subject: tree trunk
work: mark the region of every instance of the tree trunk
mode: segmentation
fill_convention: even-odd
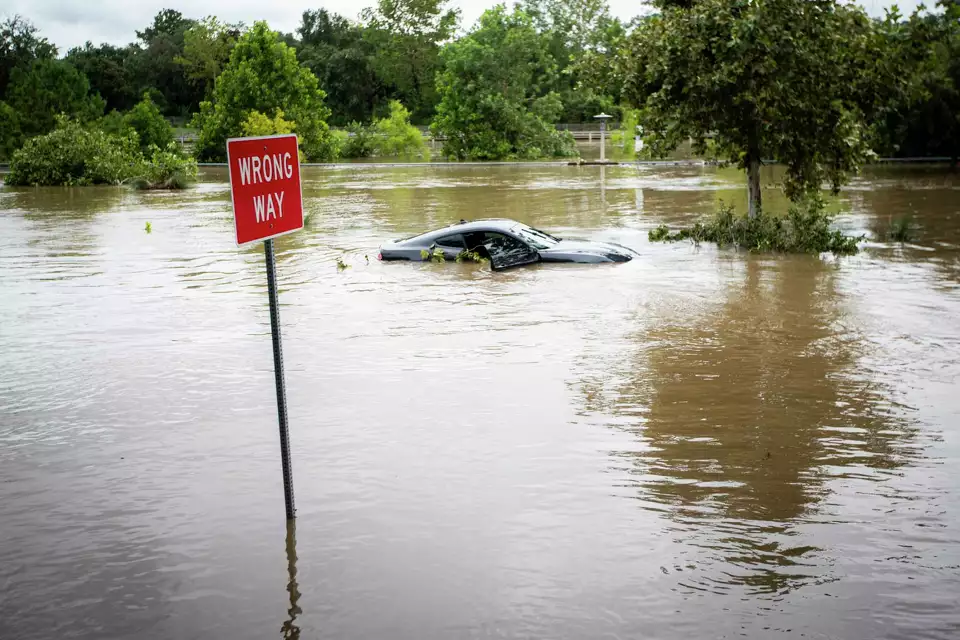
[[[750,218],[755,218],[759,213],[761,209],[760,167],[760,162],[759,155],[751,153],[748,157],[747,167],[748,189],[748,214]]]

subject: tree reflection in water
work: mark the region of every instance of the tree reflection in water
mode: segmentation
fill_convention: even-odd
[[[647,327],[627,340],[635,348],[633,358],[581,385],[587,412],[618,417],[621,428],[635,433],[641,445],[637,450],[612,454],[625,462],[630,485],[646,507],[670,519],[669,531],[684,545],[693,545],[686,567],[701,577],[682,581],[690,589],[726,590],[736,584],[758,593],[784,592],[810,582],[829,580],[829,533],[808,540],[799,525],[824,521],[817,511],[835,482],[851,477],[881,480],[909,460],[910,450],[903,445],[913,437],[913,429],[884,388],[857,364],[868,342],[847,325],[843,298],[836,288],[836,266],[808,257],[766,259],[747,255],[744,275],[732,278],[727,301],[693,318],[675,310],[640,319]]]

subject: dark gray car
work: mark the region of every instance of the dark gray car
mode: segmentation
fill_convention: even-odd
[[[422,261],[423,251],[433,254],[439,248],[447,260],[455,260],[463,251],[474,251],[491,260],[491,267],[496,270],[539,262],[606,263],[615,262],[627,262],[638,255],[633,250],[618,244],[591,241],[561,239],[516,221],[508,219],[486,219],[456,224],[407,239],[387,242],[380,247],[380,259],[385,260],[401,260]]]

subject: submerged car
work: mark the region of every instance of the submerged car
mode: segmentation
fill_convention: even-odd
[[[492,268],[496,270],[540,262],[606,263],[617,262],[626,262],[639,255],[634,251],[619,244],[580,240],[562,239],[519,222],[508,219],[488,219],[469,222],[465,221],[409,238],[385,243],[380,248],[380,260],[428,260],[441,251],[446,260],[454,260],[465,252],[474,252],[490,260]]]

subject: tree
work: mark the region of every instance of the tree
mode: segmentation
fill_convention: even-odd
[[[242,125],[253,110],[265,114],[274,114],[279,110],[295,121],[301,149],[309,160],[318,161],[334,159],[335,146],[326,121],[330,113],[323,101],[325,96],[315,76],[307,69],[299,66],[295,51],[282,42],[276,32],[270,30],[266,22],[258,22],[239,39],[224,70],[217,79],[211,100],[202,102],[199,113],[194,116],[194,125],[201,129],[195,151],[200,160],[222,160],[225,156],[226,138],[242,134]]]
[[[22,137],[19,121],[19,117],[16,111],[6,102],[0,101],[0,160],[6,160],[10,158],[14,152],[19,147]]]
[[[564,103],[563,122],[593,122],[593,116],[601,112],[617,114],[620,95],[619,85],[612,83],[609,71],[613,57],[626,35],[625,25],[618,19],[610,16],[606,0],[525,0],[520,7],[530,15],[537,30],[549,40],[548,48],[558,67],[556,89]]]
[[[130,47],[117,47],[107,44],[95,46],[89,40],[83,47],[72,48],[64,59],[73,65],[88,78],[92,90],[97,91],[105,101],[108,109],[128,110],[135,104],[138,85],[128,64],[133,52]]]
[[[46,39],[38,36],[38,30],[32,23],[21,16],[16,15],[0,23],[0,97],[10,81],[10,76],[14,68],[27,68],[36,60],[57,58],[57,48]]]
[[[440,45],[452,37],[459,21],[459,10],[445,8],[449,0],[379,0],[377,7],[365,9],[362,14],[368,25],[364,37],[376,48],[375,67],[380,78],[393,87],[392,96],[410,107],[415,121],[424,121],[432,115],[437,101],[434,79],[441,65],[439,59]]]
[[[103,114],[104,102],[98,95],[90,93],[90,87],[86,77],[70,64],[62,60],[38,59],[28,69],[14,68],[8,90],[8,103],[18,115],[20,130],[24,138],[44,134],[55,128],[57,115],[64,114],[83,122],[93,121]]]
[[[629,39],[624,75],[628,99],[644,109],[643,122],[655,152],[666,152],[689,138],[702,153],[710,135],[719,155],[747,169],[749,214],[756,217],[761,207],[760,165],[767,158],[786,165],[785,192],[792,200],[820,189],[823,182],[829,182],[836,191],[867,155],[866,128],[855,80],[864,72],[861,51],[869,39],[870,22],[861,9],[832,0],[694,0],[689,7],[661,6],[661,15],[642,23]]]
[[[164,113],[171,115],[185,115],[196,108],[200,100],[204,97],[203,88],[190,82],[177,60],[184,55],[185,33],[194,26],[195,21],[184,18],[177,10],[164,9],[156,15],[152,24],[143,31],[136,31],[142,44],[134,50],[130,63],[133,74],[139,81],[136,95],[140,95],[146,89],[156,89],[161,97],[159,106]]]
[[[234,25],[222,23],[214,16],[209,16],[194,24],[184,32],[183,54],[175,57],[175,62],[181,66],[191,82],[202,90],[205,98],[212,91],[215,81],[229,58],[230,53],[243,31],[243,24]]]
[[[410,123],[410,112],[398,101],[390,101],[389,106],[389,116],[375,121],[373,126],[379,137],[377,144],[379,155],[390,156],[412,156],[423,155],[429,157],[429,151],[426,147],[420,130]]]
[[[872,109],[876,145],[885,153],[897,156],[949,156],[955,163],[960,153],[960,6],[954,3],[941,1],[938,13],[917,9],[906,21],[902,20],[895,8],[876,24],[876,41],[871,57],[875,70],[874,93],[866,96],[867,109]]]
[[[576,155],[570,134],[562,134],[553,127],[563,108],[559,96],[551,90],[556,80],[556,64],[549,52],[547,40],[536,32],[531,17],[519,9],[510,13],[501,5],[484,12],[477,27],[465,37],[446,46],[442,52],[443,69],[436,79],[441,100],[432,127],[435,132],[445,136],[444,154],[461,159],[499,159],[511,157],[532,157]]]
[[[363,27],[324,9],[304,11],[298,32],[300,37],[299,61],[316,75],[327,96],[327,102],[332,112],[331,123],[342,126],[352,121],[368,121],[372,119],[378,106],[386,101],[387,89],[373,68],[377,51],[369,40],[364,38]]]
[[[42,59],[47,60],[55,58],[57,54],[56,47],[43,38],[37,36],[37,30],[34,25],[20,16],[14,16],[0,23],[0,100],[5,98],[7,89],[14,68],[26,69],[36,60]]]
[[[145,93],[141,101],[128,113],[123,117],[124,124],[137,132],[142,150],[146,152],[152,146],[162,149],[166,148],[174,141],[173,130],[169,123],[163,116],[157,106],[151,99],[149,94]]]

